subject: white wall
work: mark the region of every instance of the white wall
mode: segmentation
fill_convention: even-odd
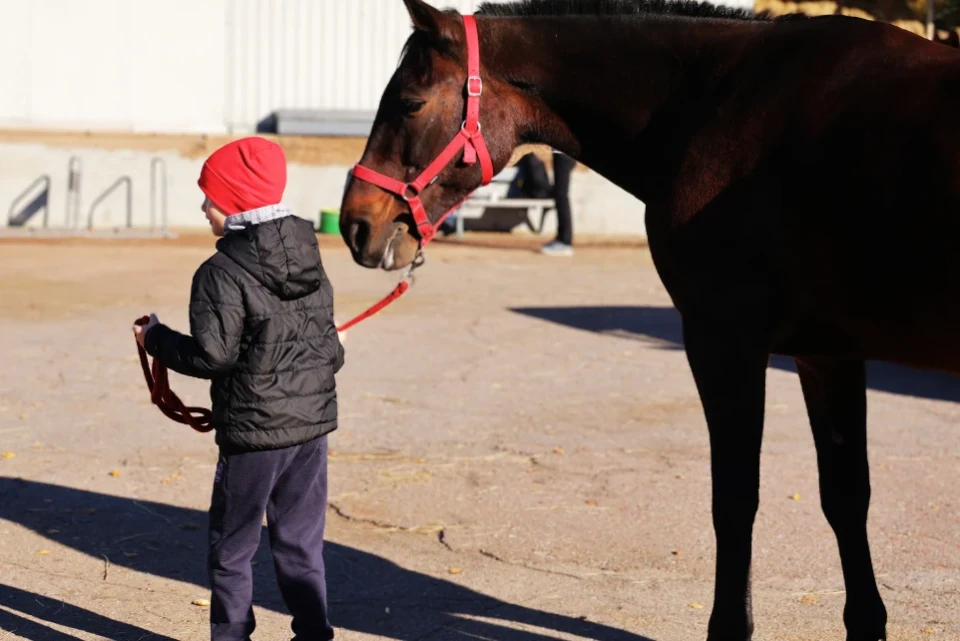
[[[226,114],[227,128],[232,132],[249,132],[260,119],[278,108],[376,111],[383,88],[396,68],[402,47],[410,33],[410,19],[401,0],[227,0],[227,55]],[[435,0],[436,6],[454,8],[461,12],[473,12],[482,0]]]
[[[0,87],[0,127],[202,132],[223,130],[224,38],[223,20],[226,0],[166,0],[158,3],[120,0],[2,0],[0,7],[6,25],[0,43]]]
[[[753,11],[755,6],[754,4],[754,0],[708,0],[710,4],[726,6],[734,8],[743,9]]]
[[[0,147],[0,202],[5,210],[40,175],[49,175],[51,182],[49,197],[49,225],[52,229],[65,227],[67,198],[67,165],[72,154],[83,159],[83,171],[81,189],[81,227],[85,227],[90,207],[94,200],[121,176],[130,176],[133,185],[132,214],[133,226],[142,229],[149,227],[151,207],[150,189],[151,159],[158,156],[165,161],[168,172],[168,204],[170,226],[178,228],[203,228],[207,223],[199,208],[203,197],[196,183],[204,158],[187,158],[174,151],[156,153],[143,151],[49,146],[40,144],[2,143]],[[575,233],[620,236],[645,236],[642,203],[595,173],[577,171],[572,176],[570,193]],[[347,165],[312,166],[291,163],[288,170],[288,184],[283,198],[299,215],[316,221],[321,208],[339,208],[348,169]],[[122,189],[115,192],[97,208],[94,218],[94,229],[108,229],[125,226],[125,196]],[[544,234],[554,233],[556,226],[556,216],[550,215]],[[29,227],[41,226],[43,215],[38,213],[30,220]],[[7,214],[0,215],[0,228],[7,226]],[[42,190],[38,188],[30,192],[24,203]]]
[[[221,133],[254,131],[257,122],[279,108],[375,110],[383,87],[395,68],[403,44],[410,32],[410,21],[401,0],[163,0],[0,0],[0,11],[6,27],[0,42],[0,127],[43,129],[80,129],[149,132]],[[472,12],[480,0],[445,0],[436,4]]]
[[[0,0],[5,29],[0,44],[0,128],[63,129],[200,133],[247,133],[277,108],[376,110],[382,90],[397,64],[401,48],[410,31],[410,21],[401,0],[129,0]],[[472,13],[482,0],[432,0],[436,6]],[[752,6],[752,0],[713,0],[718,3]]]

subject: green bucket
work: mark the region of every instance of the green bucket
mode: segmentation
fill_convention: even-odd
[[[340,234],[339,221],[339,210],[327,209],[321,210],[320,233],[325,234]]]

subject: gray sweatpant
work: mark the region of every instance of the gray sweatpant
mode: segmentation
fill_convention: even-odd
[[[325,436],[304,444],[284,449],[236,454],[221,454],[215,477],[210,511],[208,563],[212,593],[210,617],[212,641],[246,641],[256,626],[252,605],[253,581],[251,561],[259,545],[263,515],[266,511],[271,549],[280,591],[293,617],[292,627],[296,641],[327,641],[335,637],[328,619],[324,563],[322,557],[327,495],[327,440]]]

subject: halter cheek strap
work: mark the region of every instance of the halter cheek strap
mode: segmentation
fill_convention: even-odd
[[[466,36],[467,54],[467,77],[465,85],[466,95],[465,117],[458,133],[432,163],[408,184],[357,164],[353,169],[353,176],[398,196],[407,202],[416,224],[422,248],[434,238],[440,225],[463,201],[448,211],[435,223],[430,222],[420,196],[422,192],[436,180],[443,169],[462,151],[463,164],[472,165],[479,161],[483,185],[489,184],[493,177],[493,164],[483,136],[479,118],[480,100],[483,90],[483,83],[480,74],[479,40],[475,17],[471,15],[463,15],[463,22]]]

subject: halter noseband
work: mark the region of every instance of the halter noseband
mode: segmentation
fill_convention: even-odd
[[[482,185],[488,185],[493,177],[493,164],[481,130],[479,119],[480,98],[484,89],[480,73],[479,41],[475,17],[471,15],[463,15],[463,21],[466,37],[468,60],[467,68],[468,76],[465,84],[466,98],[465,118],[458,133],[434,161],[410,183],[405,183],[357,164],[353,168],[353,176],[398,196],[407,202],[417,226],[421,248],[432,240],[443,220],[459,207],[462,201],[448,211],[433,225],[429,220],[420,196],[424,189],[433,183],[448,164],[462,150],[462,162],[470,166],[479,160],[482,176]]]

